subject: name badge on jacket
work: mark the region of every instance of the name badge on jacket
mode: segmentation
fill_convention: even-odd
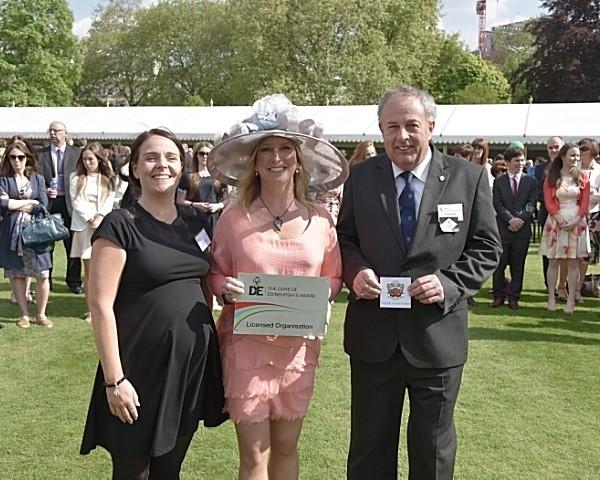
[[[438,222],[443,233],[455,233],[459,231],[459,222],[464,221],[463,209],[463,205],[459,203],[453,204],[438,204]]]

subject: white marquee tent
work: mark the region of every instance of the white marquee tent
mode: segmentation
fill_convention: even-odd
[[[35,140],[47,138],[46,131],[51,120],[59,120],[65,123],[71,136],[103,141],[129,141],[146,129],[160,126],[168,128],[184,141],[213,140],[227,130],[235,122],[251,115],[251,107],[216,107],[11,107],[0,108],[0,138],[6,138],[18,133]],[[585,137],[600,138],[600,103],[575,103],[567,104],[442,105],[438,107],[438,115],[434,132],[434,142],[438,144],[450,144],[470,142],[474,137],[483,137],[493,144],[506,144],[514,140],[520,140],[527,145],[544,144],[549,136],[560,135],[567,140],[575,140]],[[299,106],[301,118],[312,118],[323,125],[326,139],[338,143],[356,143],[363,140],[383,141],[378,126],[375,104],[358,106]]]

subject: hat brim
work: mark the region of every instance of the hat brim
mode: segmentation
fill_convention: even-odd
[[[305,168],[310,178],[308,189],[313,192],[319,192],[331,190],[344,183],[348,176],[348,162],[339,150],[327,141],[309,135],[281,130],[264,130],[230,137],[214,147],[209,154],[207,162],[207,167],[211,175],[219,181],[228,185],[237,186],[246,172],[253,152],[259,142],[265,138],[274,136],[287,138],[298,144]]]

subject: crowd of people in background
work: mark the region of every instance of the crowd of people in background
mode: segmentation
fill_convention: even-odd
[[[114,209],[132,205],[141,194],[129,175],[130,146],[113,144],[108,148],[97,142],[90,143],[84,138],[77,138],[68,143],[68,129],[61,121],[52,121],[48,129],[48,145],[36,148],[26,139],[19,135],[0,141],[0,198],[1,203],[0,222],[0,264],[11,285],[11,302],[19,306],[21,316],[16,325],[27,329],[31,324],[28,303],[36,303],[37,311],[35,323],[51,329],[55,324],[46,315],[49,292],[54,289],[52,270],[55,245],[37,249],[26,247],[20,243],[21,226],[33,216],[40,215],[45,207],[51,214],[59,214],[71,234],[63,243],[67,263],[65,281],[70,292],[76,294],[85,293],[86,309],[81,316],[90,324],[89,292],[85,287],[88,281],[91,252],[91,237],[106,215]],[[212,148],[212,144],[200,141],[193,149],[184,148],[186,171],[179,188],[178,202],[192,205],[208,216],[211,236],[220,212],[224,207],[225,189],[223,185],[211,178],[206,169],[206,156]]]
[[[502,237],[503,253],[494,277],[491,306],[497,308],[507,302],[510,309],[519,309],[526,259],[531,236],[539,232],[544,283],[548,291],[548,311],[556,311],[556,298],[565,302],[564,313],[573,313],[576,304],[583,302],[582,289],[589,264],[597,264],[599,260],[600,164],[598,141],[591,138],[582,138],[577,143],[567,144],[557,135],[547,140],[548,159],[539,156],[534,159],[526,159],[526,148],[521,141],[511,142],[505,152],[496,155],[493,160],[488,157],[488,143],[483,139],[477,138],[470,144],[459,144],[452,149],[453,155],[483,166],[489,171],[498,228]],[[505,278],[505,270],[508,265],[511,276]]]
[[[567,303],[565,311],[572,312],[576,304],[583,301],[581,290],[589,264],[600,262],[600,204],[598,198],[600,187],[599,143],[593,138],[584,138],[572,146],[573,161],[568,164],[574,175],[579,211],[579,227],[557,228],[555,220],[565,221],[559,213],[561,196],[570,177],[553,175],[547,178],[555,158],[562,164],[563,160],[559,154],[564,142],[561,137],[553,136],[547,142],[548,160],[541,156],[527,160],[525,146],[519,141],[512,142],[505,151],[490,158],[490,146],[484,138],[476,138],[469,143],[455,145],[449,152],[454,156],[482,166],[485,170],[494,196],[499,232],[504,233],[503,242],[506,247],[494,281],[492,306],[497,307],[508,301],[510,308],[517,308],[522,286],[524,267],[531,234],[541,242],[544,281],[549,293],[548,309],[555,310],[554,296]],[[72,234],[64,243],[67,265],[65,281],[70,291],[76,294],[84,292],[91,252],[90,237],[107,213],[116,207],[132,205],[140,194],[129,178],[130,146],[115,144],[106,147],[97,142],[90,143],[84,138],[75,138],[69,144],[67,128],[61,121],[53,121],[48,128],[49,145],[37,149],[21,136],[17,135],[8,140],[1,139],[2,176],[7,184],[0,193],[16,201],[6,205],[3,216],[9,220],[2,224],[3,239],[18,235],[12,223],[25,221],[32,213],[27,206],[39,202],[52,213],[59,213]],[[191,148],[183,142],[184,170],[178,190],[177,203],[194,207],[207,216],[209,223],[208,233],[211,238],[218,218],[236,190],[211,177],[205,162],[214,145],[209,142],[198,142]],[[39,258],[46,259],[50,253],[50,261],[40,263],[42,271],[24,255],[8,260],[13,251],[3,241],[0,257],[6,259],[5,275],[12,284],[11,301],[19,306],[22,315],[16,325],[26,328],[30,325],[27,303],[38,302],[37,323],[52,328],[53,322],[46,316],[47,290],[53,290],[52,259],[54,251],[37,253]],[[343,184],[334,189],[316,193],[314,201],[325,206],[336,223],[343,195]],[[347,161],[351,167],[379,153],[371,140],[358,143]],[[525,205],[520,205],[516,197],[523,199],[522,175],[535,180],[536,197],[532,200],[527,193]],[[514,203],[505,192],[503,203],[502,186],[507,182],[497,180],[505,175],[517,179],[518,185]],[[578,231],[579,246],[573,251],[573,245],[556,244],[562,230]],[[20,147],[24,147],[27,160],[22,174],[19,164]],[[24,189],[18,193],[9,187],[11,177]],[[221,309],[220,303],[211,295],[209,299],[211,308]],[[34,265],[37,269],[21,268],[20,258],[25,259],[23,265]],[[91,323],[91,316],[87,307],[82,316]],[[511,171],[510,164],[516,153],[519,159]],[[507,224],[523,221],[518,229]],[[469,305],[476,305],[474,296],[468,298]],[[549,203],[553,212],[547,225]],[[510,276],[504,279],[504,271],[509,266]],[[30,287],[32,278],[37,279],[35,289]],[[561,183],[563,187],[556,198],[556,191]],[[39,184],[39,176],[44,177],[44,185]],[[19,272],[14,271],[15,261],[19,266]],[[516,254],[514,243],[521,245]],[[550,244],[553,251],[547,256]],[[81,260],[84,266],[81,279]],[[548,271],[552,279],[548,285]]]
[[[430,143],[436,105],[426,92],[403,86],[382,96],[378,114],[384,141],[384,153],[371,141],[359,142],[349,159],[319,136],[289,129],[296,119],[286,118],[285,128],[253,117],[239,124],[217,145],[200,141],[191,148],[164,129],[154,129],[139,135],[131,147],[78,140],[70,145],[66,124],[53,120],[48,127],[49,146],[37,149],[19,135],[0,143],[0,262],[20,312],[17,327],[54,326],[46,311],[50,292],[57,286],[53,274],[54,245],[39,248],[23,245],[21,229],[32,217],[48,212],[60,215],[71,234],[63,243],[66,256],[66,285],[73,294],[85,293],[84,319],[92,326],[100,360],[93,389],[81,451],[84,455],[100,444],[112,454],[113,478],[146,478],[149,471],[161,478],[176,478],[198,422],[217,427],[229,417],[235,422],[240,456],[240,478],[298,478],[297,444],[313,391],[320,344],[317,338],[233,334],[234,302],[245,289],[237,275],[241,272],[327,277],[330,303],[340,290],[343,277],[350,289],[345,347],[351,358],[353,390],[352,437],[348,467],[350,477],[363,479],[375,462],[381,471],[395,471],[395,452],[375,453],[372,444],[394,444],[402,411],[390,420],[378,409],[378,428],[367,427],[374,378],[390,367],[411,392],[411,408],[422,408],[422,390],[411,383],[424,367],[438,371],[448,382],[442,410],[448,430],[443,435],[448,467],[443,478],[451,478],[455,446],[452,413],[466,356],[464,330],[456,332],[456,322],[466,325],[466,312],[453,309],[462,300],[476,306],[474,295],[493,271],[492,307],[520,308],[527,255],[532,237],[538,229],[549,312],[557,311],[557,299],[564,301],[564,313],[571,314],[582,300],[582,288],[588,266],[600,260],[600,170],[598,141],[587,137],[571,144],[556,136],[547,140],[548,158],[528,159],[524,143],[516,140],[491,160],[489,143],[483,137],[452,148],[452,156],[442,154]],[[373,301],[382,294],[382,285],[365,258],[379,271],[399,272],[389,267],[391,257],[412,282],[409,287],[414,319],[435,318],[441,331],[424,346],[407,332],[398,339],[397,323]],[[438,209],[439,228],[463,240],[447,243],[428,229],[438,227],[416,222],[420,203],[431,201],[425,184],[443,197],[463,199]],[[418,468],[427,470],[437,453],[424,438],[437,428],[425,419],[410,434],[422,450]],[[379,229],[385,220],[379,202],[388,202],[400,221],[399,231]],[[286,115],[294,108],[283,95],[260,100]],[[381,330],[367,332],[359,319],[366,311],[382,318]],[[446,264],[443,275],[428,274],[422,267],[426,259],[433,271]],[[382,360],[378,342],[389,348],[392,356]],[[378,183],[384,170],[395,190]],[[451,350],[441,345],[451,337],[460,340]],[[400,240],[401,249],[385,251],[390,241]],[[368,208],[372,191],[380,191],[377,203]],[[36,320],[30,319],[29,303],[36,301]],[[222,311],[216,326],[212,310]],[[371,346],[364,339],[379,336]],[[393,395],[395,387],[381,395]]]

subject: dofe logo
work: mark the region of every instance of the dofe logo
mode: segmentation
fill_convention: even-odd
[[[249,288],[249,295],[258,296],[263,296],[264,287],[261,285],[261,281],[260,277],[256,276],[255,276],[253,280],[254,285],[250,285]]]

